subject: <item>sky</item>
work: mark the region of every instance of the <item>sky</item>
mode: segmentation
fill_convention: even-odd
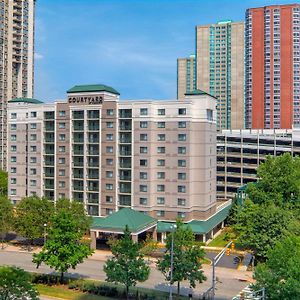
[[[193,53],[195,48],[195,26],[200,25],[214,23],[220,20],[243,21],[246,8],[276,4],[295,3],[290,1],[264,0],[117,0],[36,0],[35,44],[35,98],[48,102],[66,98],[66,90],[77,84],[88,84],[101,83],[111,86],[121,93],[121,99],[176,99],[177,58],[186,57]]]

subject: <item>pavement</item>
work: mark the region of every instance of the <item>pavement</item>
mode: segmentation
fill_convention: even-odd
[[[230,300],[252,281],[252,272],[246,271],[242,271],[230,268],[216,267],[217,287],[215,300]],[[41,249],[36,247],[30,252],[26,251],[26,249],[10,245],[8,245],[4,250],[0,250],[0,264],[5,265],[14,265],[31,272],[48,273],[53,273],[53,270],[43,264],[37,270],[35,265],[32,262],[32,253],[36,253]],[[100,250],[96,250],[92,256],[77,266],[76,270],[70,270],[68,276],[76,278],[87,278],[104,281],[106,276],[103,270],[104,263],[111,255],[111,251]],[[138,284],[138,286],[166,291],[169,291],[169,286],[165,281],[163,276],[156,268],[155,259],[150,259],[151,274],[148,280],[142,283]],[[194,295],[202,295],[211,286],[212,274],[212,267],[209,265],[203,265],[203,270],[208,280],[198,285],[193,291]],[[183,282],[182,284],[181,293],[187,295],[191,292],[188,282]],[[45,297],[44,300],[54,300],[50,297]]]

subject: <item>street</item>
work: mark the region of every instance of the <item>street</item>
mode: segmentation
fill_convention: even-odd
[[[251,272],[247,272],[217,267],[216,270],[217,282],[216,300],[228,300],[237,294],[246,286],[249,284],[245,280],[251,278],[252,274]],[[53,271],[43,264],[37,270],[32,261],[32,254],[24,252],[2,251],[0,254],[0,265],[14,265],[22,268],[28,271],[44,273],[50,273]],[[67,274],[76,278],[88,278],[98,280],[105,281],[105,274],[103,271],[104,261],[92,259],[87,259],[85,262],[77,266],[76,270],[69,270],[71,271]],[[149,279],[145,282],[138,285],[139,286],[149,288],[154,288],[159,290],[168,291],[169,287],[165,282],[161,273],[152,266]],[[198,295],[201,294],[207,290],[211,285],[211,266],[205,264],[203,268],[208,280],[198,285],[193,293]],[[188,283],[184,282],[182,285],[181,293],[187,295],[190,291]],[[175,291],[175,285],[174,287],[174,293]]]

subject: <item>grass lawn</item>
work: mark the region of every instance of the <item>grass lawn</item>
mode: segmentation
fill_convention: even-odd
[[[77,291],[71,290],[66,287],[56,286],[50,286],[39,284],[37,284],[36,287],[40,294],[46,296],[55,297],[64,299],[69,300],[111,300],[111,298],[100,296],[92,295],[84,293]]]
[[[229,228],[225,228],[221,233],[208,244],[208,246],[215,247],[225,247],[229,242],[229,241],[233,239],[228,239],[228,236],[232,236],[232,230]],[[233,237],[233,238],[234,241],[236,237]]]

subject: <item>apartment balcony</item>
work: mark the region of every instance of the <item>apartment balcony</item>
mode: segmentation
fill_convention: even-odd
[[[89,152],[88,150],[88,155],[91,156],[98,156],[99,154],[99,150],[90,150]]]
[[[53,131],[54,133],[54,127],[55,129],[54,124],[46,124],[45,127],[45,131]]]
[[[84,175],[83,170],[78,169],[74,169],[73,172],[73,178],[83,179],[84,177]]]
[[[88,162],[88,167],[95,168],[99,168],[99,162]]]
[[[84,126],[73,126],[73,131],[84,131]]]
[[[124,186],[120,185],[119,192],[120,193],[131,194],[131,186]]]
[[[79,145],[74,145],[73,150],[73,154],[76,155],[84,155],[84,147]]]
[[[78,191],[83,191],[84,189],[83,181],[74,180],[73,183],[73,190]]]
[[[99,119],[100,115],[99,116],[99,111],[88,111],[88,119]]]
[[[88,143],[93,144],[99,144],[99,138],[89,138],[88,141]]]
[[[130,131],[132,130],[132,126],[131,121],[120,120],[122,121],[120,121],[119,130],[122,131]]]
[[[83,194],[84,196],[83,192],[74,192],[72,193],[73,195],[72,199],[79,202],[83,202]]]
[[[131,144],[132,141],[131,136],[120,136],[119,143],[126,144]]]
[[[130,109],[120,109],[119,112],[119,118],[132,118],[132,110]]]
[[[88,193],[87,198],[87,202],[89,203],[98,204],[99,202],[99,194],[97,193]]]
[[[84,166],[84,162],[83,159],[76,159],[76,156],[73,160],[73,166],[78,167],[83,167]]]
[[[50,155],[54,155],[54,148],[46,148],[45,150],[45,154]]]
[[[90,182],[89,183],[87,187],[87,190],[90,192],[99,192],[99,187],[98,183],[94,183]]]
[[[54,167],[53,170],[45,170],[44,175],[44,177],[54,178],[55,173],[54,172]]]
[[[44,162],[45,165],[48,166],[54,166],[54,157],[52,158],[47,157]]]
[[[54,183],[49,183],[45,182],[44,187],[46,189],[54,189]]]
[[[44,118],[48,120],[54,120],[55,118],[55,113],[52,111],[48,112],[44,112]],[[54,122],[53,123],[54,125]]]
[[[131,206],[131,196],[127,195],[119,195],[119,205],[122,206]]]
[[[119,166],[119,168],[124,169],[131,169],[132,165],[131,164],[131,160],[130,162],[126,162],[120,161]]]
[[[83,120],[84,118],[84,112],[82,111],[73,111],[73,119],[79,120]]]
[[[132,154],[131,150],[129,151],[124,151],[126,150],[122,151],[119,151],[119,155],[122,156],[131,156]]]
[[[88,179],[99,179],[99,172],[96,170],[91,169],[93,170],[88,170]]]

